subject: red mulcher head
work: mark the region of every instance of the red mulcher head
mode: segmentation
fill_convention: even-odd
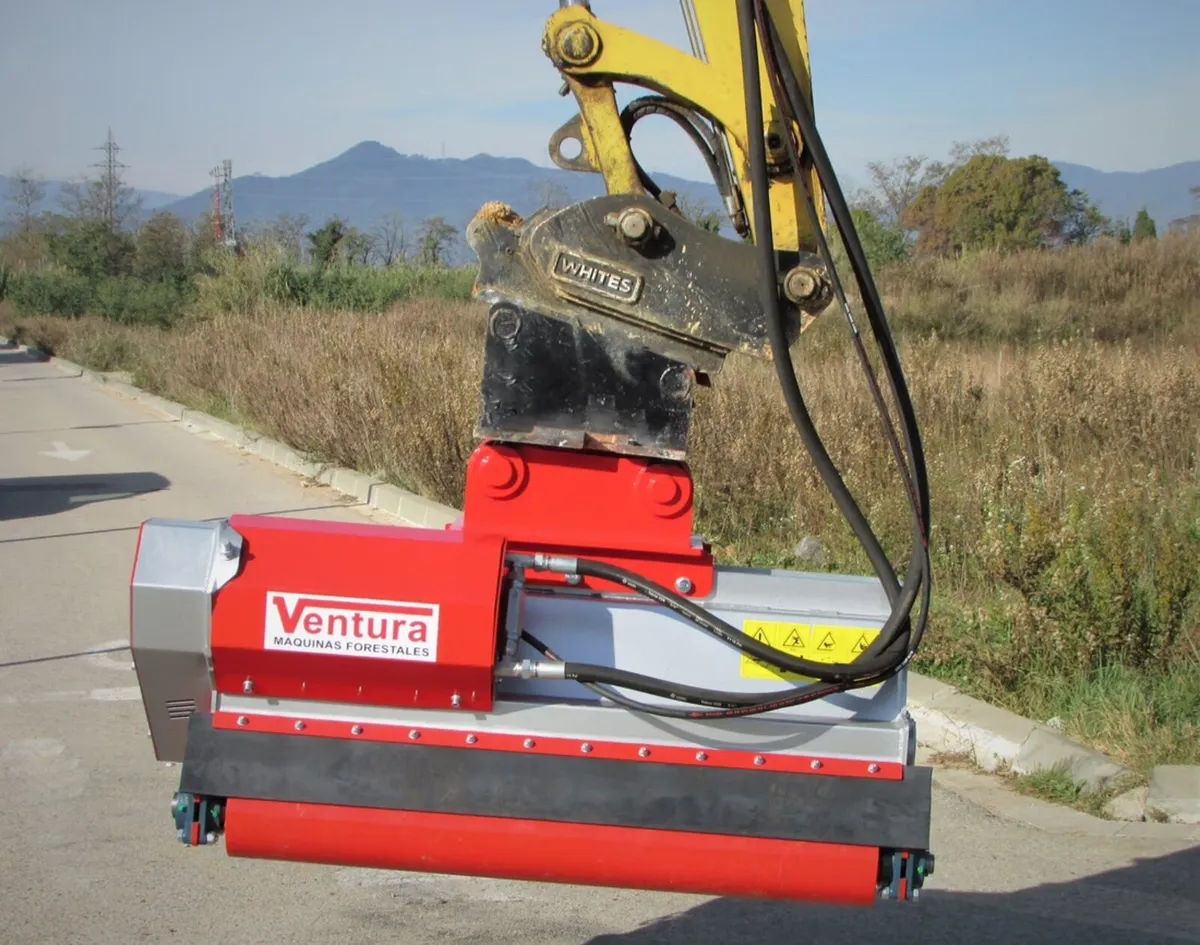
[[[904,711],[903,674],[870,689],[765,712],[733,711],[717,719],[639,680],[677,679],[676,690],[719,685],[747,697],[804,684],[703,633],[680,612],[570,562],[587,561],[642,575],[676,599],[692,602],[785,650],[877,632],[888,607],[875,583],[858,579],[714,567],[708,546],[692,538],[692,482],[685,466],[646,459],[487,443],[471,458],[464,520],[445,531],[250,516],[217,523],[150,521],[143,527],[133,579],[132,642],[157,757],[183,762],[175,810],[177,834],[188,845],[206,845],[222,834],[232,856],[631,888],[853,904],[915,897],[933,862],[929,853],[930,771],[912,765],[913,725]],[[604,654],[622,667],[605,685],[598,664]]]

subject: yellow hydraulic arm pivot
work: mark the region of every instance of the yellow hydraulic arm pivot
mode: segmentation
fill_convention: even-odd
[[[601,173],[610,194],[647,193],[631,148],[628,128],[618,107],[614,83],[625,83],[652,91],[699,114],[713,124],[732,172],[731,193],[726,195],[726,209],[741,235],[754,238],[755,229],[739,25],[734,0],[680,0],[693,46],[692,56],[658,40],[602,20],[592,12],[590,2],[562,2],[561,8],[548,19],[543,37],[543,50],[563,76],[581,111],[551,137],[550,156],[560,168]],[[802,171],[800,177],[788,165],[788,152],[782,135],[790,133],[803,154],[803,142],[796,126],[783,127],[759,44],[766,156],[774,174],[769,190],[774,247],[782,251],[816,252],[817,244],[803,187],[809,192],[822,227],[824,219],[821,191],[815,170]],[[811,108],[812,94],[803,0],[766,0],[776,24],[791,25],[781,36],[786,53]],[[564,153],[574,139],[577,156]]]

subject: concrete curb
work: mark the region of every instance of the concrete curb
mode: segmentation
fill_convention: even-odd
[[[936,767],[934,774],[935,784],[995,816],[1020,823],[1047,833],[1081,835],[1106,838],[1200,843],[1200,826],[1181,823],[1162,823],[1150,821],[1127,821],[1103,819],[1081,811],[1021,794],[989,775],[954,767]]]
[[[939,680],[910,672],[908,679],[909,710],[917,724],[919,744],[929,753],[964,757],[987,773],[1007,769],[1021,775],[1065,765],[1075,779],[1094,790],[1114,785],[1131,772],[1102,754],[1070,739],[1050,727],[978,700]],[[285,444],[144,391],[132,385],[45,352],[25,348],[41,356],[58,369],[99,385],[178,420],[193,432],[209,434],[351,497],[408,525],[441,529],[460,520],[461,512],[352,469],[326,466],[313,462]],[[1097,835],[1200,838],[1200,832],[1188,825],[1106,820],[1015,794],[979,775],[947,768],[941,781],[958,785],[976,801],[996,813],[1005,812],[1034,826],[1069,823],[1068,830],[1078,832],[1079,825],[1090,822]]]
[[[1005,768],[1017,774],[1029,774],[1062,766],[1068,770],[1075,781],[1094,791],[1108,789],[1133,773],[1101,753],[1068,738],[1055,729],[966,695],[954,687],[934,679],[910,673],[908,690],[911,714],[917,722],[920,742],[936,752],[967,757],[974,765],[991,773]]]

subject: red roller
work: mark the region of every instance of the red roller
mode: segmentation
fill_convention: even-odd
[[[229,856],[358,867],[722,896],[811,901],[852,906],[869,906],[876,900],[880,851],[870,847],[500,818],[230,799],[226,811],[225,844]]]

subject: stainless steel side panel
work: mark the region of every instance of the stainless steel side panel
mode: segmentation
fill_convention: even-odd
[[[243,541],[226,522],[196,522],[152,519],[144,524],[134,569],[131,593],[131,649],[156,757],[164,762],[184,760],[189,718],[194,711],[211,709],[213,699],[210,643],[212,594],[237,574]]]
[[[571,590],[549,594],[528,594],[524,608],[525,628],[564,660],[618,668],[693,686],[744,693],[783,691],[803,684],[778,678],[762,679],[744,677],[740,652],[658,604],[616,595],[602,597]],[[714,595],[701,605],[740,630],[745,620],[756,620],[880,629],[889,614],[888,602],[878,581],[870,578],[773,570],[718,567]],[[906,673],[902,672],[882,685],[852,691],[801,706],[772,712],[772,718],[889,722],[900,719],[906,705]],[[497,688],[499,698],[528,697],[599,702],[599,697],[574,682],[502,678]],[[623,689],[625,694],[649,703],[679,706],[669,700]],[[517,659],[542,660],[537,651],[521,643]]]

